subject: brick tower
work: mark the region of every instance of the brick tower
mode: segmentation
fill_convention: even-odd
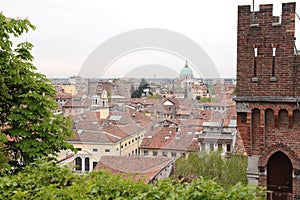
[[[239,6],[238,11],[237,54],[237,96],[236,98],[238,119],[237,120],[240,142],[248,156],[248,177],[249,183],[255,183],[266,187],[273,192],[268,195],[268,199],[286,199],[299,198],[300,192],[300,113],[299,109],[300,101],[300,70],[300,57],[295,47],[295,13],[296,3],[284,3],[282,6],[282,13],[281,17],[273,16],[273,5],[260,5],[260,10],[256,12],[251,11],[249,6]]]

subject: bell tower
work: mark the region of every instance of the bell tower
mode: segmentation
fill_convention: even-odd
[[[273,16],[273,5],[260,5],[259,11],[251,11],[249,6],[238,6],[237,58],[237,96],[235,100],[237,105],[237,123],[239,134],[239,143],[243,148],[245,153],[248,157],[248,178],[249,182],[265,186],[272,192],[268,198],[282,197],[286,199],[290,197],[299,197],[300,193],[300,113],[299,109],[300,95],[300,57],[295,46],[295,15],[296,3],[284,3],[282,6],[282,16]],[[290,170],[289,173],[280,173],[276,176],[269,175],[276,172],[281,162]]]
[[[96,107],[95,105],[96,110],[100,112],[100,119],[107,119],[109,115],[109,104],[107,91],[104,89],[102,84],[98,84],[96,88],[96,95],[93,96],[93,101],[91,102],[97,102]]]

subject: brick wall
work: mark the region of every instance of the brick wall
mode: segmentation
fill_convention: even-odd
[[[281,142],[286,144],[292,148],[297,152],[297,156],[300,157],[300,136],[299,121],[300,115],[299,108],[296,103],[275,103],[277,102],[267,103],[262,102],[258,103],[256,102],[254,103],[248,103],[248,107],[252,112],[247,113],[247,119],[242,121],[238,120],[238,129],[244,144],[246,150],[248,155],[261,155],[265,148],[277,142]],[[245,113],[238,113],[238,119],[245,118]]]
[[[295,3],[287,3],[282,5],[282,18],[281,23],[277,23],[279,17],[273,17],[272,14],[273,5],[260,5],[260,11],[254,13],[250,11],[250,6],[239,6],[238,11],[238,25],[237,48],[237,96],[289,96],[300,95],[299,81],[294,71],[298,71],[297,66],[299,66],[297,60],[300,60],[294,57],[295,9]],[[254,72],[254,48],[257,48],[256,67],[256,76]],[[274,64],[274,74],[272,74],[273,62],[273,47],[276,47],[276,52]],[[253,17],[255,19],[253,23],[250,22]],[[271,80],[272,77],[276,79]]]
[[[257,166],[261,169],[266,168],[269,159],[276,151],[281,151],[288,156],[291,161],[293,168],[293,175],[300,170],[300,102],[300,72],[300,57],[295,52],[294,44],[295,24],[295,3],[284,3],[282,6],[282,18],[272,15],[273,5],[261,5],[259,11],[253,13],[250,9],[250,6],[239,6],[238,11],[237,61],[237,98],[236,96],[237,108],[237,123],[239,134],[239,140],[236,145],[243,145],[243,148],[236,146],[240,149],[244,149],[247,156],[258,155],[259,159]],[[293,195],[300,194],[300,175],[293,177]],[[258,183],[261,185],[267,185],[267,177],[266,173],[257,171]],[[257,48],[257,54],[254,53]]]

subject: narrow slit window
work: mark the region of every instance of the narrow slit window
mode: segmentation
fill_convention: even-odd
[[[272,63],[272,77],[275,77],[275,62],[276,52],[276,48],[274,47],[272,48],[273,52]]]
[[[254,48],[254,77],[257,77],[257,62],[258,48]]]

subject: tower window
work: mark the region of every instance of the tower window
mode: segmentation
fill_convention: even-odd
[[[254,77],[257,77],[257,62],[258,48],[254,48]]]
[[[270,80],[271,82],[275,82],[277,80],[275,76],[275,63],[276,51],[276,47],[272,47],[272,52],[273,50],[272,55],[272,76]]]
[[[257,82],[258,81],[257,76],[257,63],[258,49],[256,46],[253,50],[254,50],[254,69],[253,74],[254,72],[254,78],[252,78],[253,83],[254,82]]]

